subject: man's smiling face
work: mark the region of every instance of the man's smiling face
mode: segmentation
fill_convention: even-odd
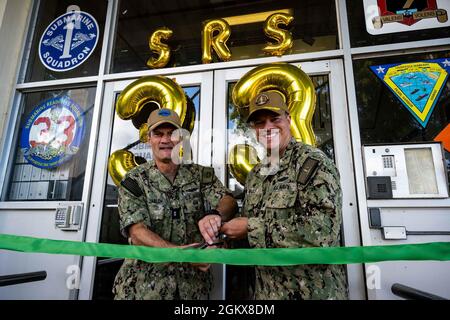
[[[290,126],[291,118],[286,114],[280,115],[274,112],[267,110],[260,110],[253,115],[250,123],[251,127],[256,130],[257,140],[268,150],[273,150],[277,148],[283,150],[288,144],[291,137]]]

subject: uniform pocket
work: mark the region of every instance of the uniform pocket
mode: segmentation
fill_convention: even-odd
[[[268,218],[268,231],[272,236],[272,240],[275,244],[280,240],[284,239],[286,233],[290,231],[293,225],[296,210],[295,205],[298,193],[296,186],[296,183],[282,183],[274,186],[266,205],[266,215]]]
[[[149,213],[151,220],[163,220],[165,215],[165,206],[161,203],[156,203],[150,202],[152,203],[148,203],[149,209]]]
[[[149,203],[149,208],[150,222],[149,226],[152,231],[156,233],[160,236],[166,239],[168,235],[165,225],[166,218],[169,213],[166,209],[163,203]]]
[[[192,192],[187,192],[183,193],[183,198],[182,200],[186,209],[186,213],[193,214],[198,214],[202,215],[204,208],[203,202],[202,195],[199,191],[196,191]]]
[[[245,200],[247,205],[250,207],[255,207],[259,205],[261,201],[262,195],[261,193],[251,193],[247,195]]]
[[[297,211],[295,206],[297,195],[296,191],[292,193],[276,193],[272,194],[271,205],[266,208],[266,214],[267,220],[266,225],[268,237],[273,247],[295,247],[298,240],[296,219]]]
[[[280,209],[289,208],[294,206],[296,201],[298,192],[296,183],[284,183],[286,184],[275,185],[269,199],[268,198],[267,207],[269,208]]]

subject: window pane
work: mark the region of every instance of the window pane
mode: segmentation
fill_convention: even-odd
[[[291,31],[295,40],[292,54],[334,49],[338,48],[337,25],[335,7],[335,2],[331,0],[299,1],[288,0],[276,1],[272,0],[256,1],[221,1],[199,2],[187,1],[183,2],[167,1],[129,0],[120,2],[119,20],[114,51],[112,72],[122,72],[148,69],[146,64],[151,55],[148,43],[149,36],[158,28],[165,26],[173,31],[172,37],[167,41],[172,51],[172,57],[167,67],[171,67],[201,64],[201,42],[202,22],[210,19],[241,16],[251,14],[265,13],[269,11],[287,9],[291,10],[294,20]],[[262,50],[268,40],[264,34],[263,27],[265,18],[255,18],[253,23],[231,25],[231,35],[227,43],[232,53],[232,60],[237,60],[261,57],[266,56]]]
[[[450,122],[450,83],[448,80],[443,88],[440,96],[425,128],[418,122],[394,94],[373,73],[368,67],[383,64],[405,62],[403,63],[425,60],[444,58],[450,57],[450,53],[445,52],[443,53],[433,53],[398,56],[354,61],[354,69],[361,140],[362,144],[423,142],[432,141]],[[448,172],[450,175],[450,152],[445,151]]]
[[[364,7],[363,1],[347,0],[347,8],[349,28],[352,47],[359,47],[375,45],[390,44],[398,42],[406,42],[448,37],[450,33],[450,27],[428,29],[405,32],[393,33],[378,35],[372,35],[367,32],[366,27]]]
[[[334,150],[332,130],[331,112],[328,75],[318,76],[311,77],[316,89],[317,100],[315,112],[313,118],[313,128],[316,138],[317,147],[327,154],[327,156],[334,160]],[[260,144],[257,143],[256,138],[248,126],[239,115],[232,102],[232,92],[235,82],[229,84],[228,91],[228,146],[227,153],[236,145],[248,143],[256,148],[260,159],[264,156],[264,151]],[[228,186],[237,196],[242,195],[243,187],[232,175],[229,171],[227,166],[227,178]]]
[[[103,0],[90,1],[86,0],[41,0],[34,33],[30,55],[30,62],[27,73],[26,80],[30,82],[48,80],[63,79],[77,77],[92,76],[98,74],[102,45],[103,34],[106,15],[107,1]],[[52,24],[53,21],[67,12],[70,6],[78,6],[80,10],[89,14],[98,22],[98,29],[95,33],[96,28],[89,25],[88,20],[84,20],[85,23],[76,24],[74,29],[70,31],[63,25]],[[52,69],[58,69],[66,63],[74,69],[67,71],[53,71],[45,66],[41,60],[39,52],[41,37],[43,42],[42,47],[42,52],[43,58]],[[46,30],[50,26],[51,35],[47,36]],[[90,29],[82,27],[86,24]],[[48,52],[52,53],[49,58]],[[95,41],[98,42],[94,48]],[[93,51],[88,50],[93,47]],[[58,59],[51,58],[56,56]],[[70,37],[71,41],[67,41]],[[66,56],[62,57],[66,52]],[[46,33],[45,37],[42,36]]]
[[[37,201],[41,200],[54,201],[68,200],[66,201],[81,201],[89,142],[89,138],[96,88],[85,88],[25,94],[24,105],[20,126],[16,141],[17,148],[13,161],[7,191],[3,198],[7,201]]]

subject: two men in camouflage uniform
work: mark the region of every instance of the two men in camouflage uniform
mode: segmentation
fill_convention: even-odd
[[[188,247],[203,241],[200,230],[207,236],[209,243],[213,243],[223,221],[227,221],[234,215],[237,205],[231,194],[221,183],[214,174],[213,169],[194,164],[176,164],[172,159],[173,150],[178,142],[173,140],[172,132],[181,127],[180,120],[177,114],[167,109],[158,109],[151,113],[148,121],[149,131],[149,141],[153,155],[153,160],[134,168],[127,173],[119,189],[119,204],[120,226],[122,234],[129,239],[130,244],[164,248]],[[116,299],[207,299],[212,283],[212,278],[208,264],[171,263],[165,264],[152,264],[137,260],[125,260],[116,277],[113,290]],[[205,213],[205,203],[212,208],[216,208]]]
[[[260,248],[317,247],[338,246],[342,216],[341,208],[342,200],[338,171],[331,160],[319,149],[297,142],[292,137],[290,130],[290,118],[288,109],[281,95],[276,92],[266,92],[255,97],[251,103],[247,120],[256,132],[258,140],[266,149],[270,160],[269,166],[261,164],[256,165],[247,177],[244,205],[241,216],[224,224],[220,230],[231,238],[238,239],[247,237],[251,247]],[[256,267],[256,278],[255,299],[347,299],[346,277],[343,265],[302,265],[290,267]],[[279,161],[276,157],[279,150]]]

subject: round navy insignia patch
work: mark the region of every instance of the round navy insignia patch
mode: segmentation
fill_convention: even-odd
[[[20,148],[23,150],[25,159],[31,164],[36,167],[47,169],[55,168],[67,161],[77,153],[83,140],[85,127],[84,112],[81,107],[65,96],[50,99],[43,102],[34,108],[27,117],[21,133]]]
[[[256,101],[256,105],[260,106],[266,104],[268,102],[269,98],[266,94],[261,94],[257,97]]]
[[[170,116],[170,114],[171,114],[169,110],[160,110],[158,113],[158,115],[166,117]]]
[[[60,72],[68,71],[77,67],[86,61],[94,51],[98,41],[99,33],[99,27],[94,17],[86,12],[80,11],[71,11],[55,19],[47,28],[41,38],[39,45],[39,56],[45,67],[53,71]]]

